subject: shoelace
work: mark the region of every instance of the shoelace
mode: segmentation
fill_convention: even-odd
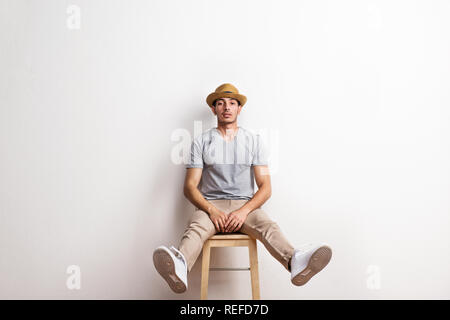
[[[183,254],[177,249],[173,246],[171,246],[170,249],[174,252],[177,257],[181,257],[184,264],[186,265],[186,260]]]

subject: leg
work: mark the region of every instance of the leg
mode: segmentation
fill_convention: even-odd
[[[209,240],[204,244],[203,251],[202,263],[201,280],[201,300],[205,300],[207,299],[208,289],[209,273],[210,259],[210,253],[211,249]]]
[[[259,208],[250,213],[239,231],[261,241],[272,256],[278,260],[289,272],[290,270],[289,263],[294,251],[293,247],[287,240],[276,223],[269,218],[265,211]]]
[[[188,272],[190,271],[198,257],[202,249],[204,242],[216,233],[215,227],[207,213],[198,209],[194,211],[188,226],[185,231],[180,242],[179,249],[185,257],[187,261],[188,267]]]
[[[252,239],[253,240],[249,240],[249,256],[250,266],[251,278],[252,292],[252,296],[253,300],[260,300],[260,292],[259,279],[258,264],[257,247],[256,240]]]

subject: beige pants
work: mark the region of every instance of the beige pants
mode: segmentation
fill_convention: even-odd
[[[272,256],[276,259],[289,271],[289,262],[293,254],[294,249],[282,233],[278,225],[268,217],[268,215],[260,207],[249,214],[241,228],[238,232],[246,234],[262,242]],[[196,207],[195,210],[183,235],[178,249],[182,252],[186,259],[188,264],[188,271],[190,271],[202,250],[204,242],[218,232],[208,214]],[[220,199],[218,200],[207,200],[215,206],[227,214],[242,207],[248,200],[232,200]]]

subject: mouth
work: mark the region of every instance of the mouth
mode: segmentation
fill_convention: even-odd
[[[223,116],[226,117],[231,117],[232,115],[228,113],[224,113]]]

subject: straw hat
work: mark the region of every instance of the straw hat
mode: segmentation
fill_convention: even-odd
[[[209,106],[212,107],[215,100],[226,97],[229,98],[233,98],[238,100],[242,106],[246,103],[247,99],[245,95],[239,94],[239,93],[238,89],[236,87],[229,83],[225,83],[216,88],[215,92],[212,93],[207,96],[206,101]]]

